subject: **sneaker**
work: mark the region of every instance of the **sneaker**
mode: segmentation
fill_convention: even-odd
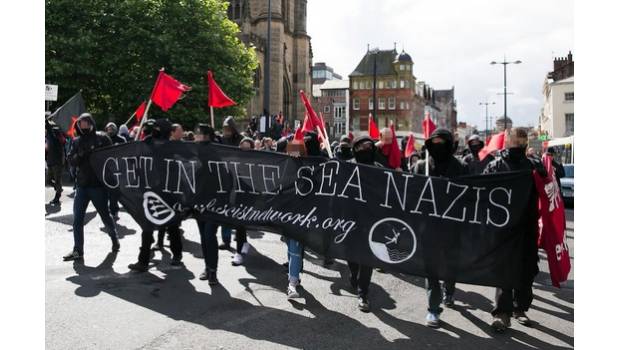
[[[297,286],[295,285],[290,285],[289,283],[287,290],[287,297],[288,299],[299,298],[300,296],[297,290]]]
[[[439,323],[440,321],[439,316],[440,315],[432,312],[429,312],[426,317],[426,324],[428,327],[437,328],[439,327]]]
[[[498,314],[493,317],[493,320],[491,325],[494,329],[497,332],[501,332],[505,331],[509,326],[510,328],[510,318],[505,314]]]
[[[73,251],[67,254],[68,255],[63,256],[63,261],[71,261],[76,260],[83,259],[83,255],[76,251]]]
[[[211,286],[214,286],[219,284],[219,282],[217,278],[217,275],[215,270],[208,270],[207,273],[208,284]]]
[[[202,272],[199,277],[200,280],[207,280],[208,278],[208,274],[207,270],[206,270]]]
[[[129,264],[128,267],[129,269],[136,272],[146,272],[148,269],[148,265],[141,262],[135,262],[137,263]]]
[[[369,312],[370,310],[368,299],[366,296],[359,296],[358,299],[358,309],[363,312]]]
[[[218,246],[219,251],[220,250],[230,250],[228,251],[232,250],[232,246],[231,248],[230,243],[223,243]]]
[[[183,264],[180,257],[173,257],[170,263],[171,266],[182,266]]]
[[[233,266],[239,266],[243,264],[244,260],[243,254],[237,253],[235,253],[235,254],[231,263],[232,263]]]
[[[120,250],[120,242],[119,244],[118,240],[116,240],[112,242],[112,252],[119,252]]]
[[[56,199],[56,198],[54,199],[48,203],[48,205],[53,206],[59,205],[61,204],[59,200],[60,199]]]
[[[152,249],[153,250],[165,251],[164,245],[158,243],[157,245],[156,243]]]
[[[452,295],[445,295],[443,299],[443,304],[447,307],[451,308],[454,307],[454,296]]]
[[[520,311],[515,311],[514,313],[513,311],[513,316],[517,321],[519,323],[523,325],[528,327],[531,326],[531,321],[525,313],[526,312]]]

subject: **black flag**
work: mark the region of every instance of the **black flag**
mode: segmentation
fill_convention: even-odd
[[[86,111],[84,101],[80,91],[68,100],[52,114],[49,118],[53,119],[54,121],[65,133],[72,134],[71,130],[73,130],[73,124],[80,115]]]

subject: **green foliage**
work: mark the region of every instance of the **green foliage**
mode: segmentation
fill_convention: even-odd
[[[59,85],[58,106],[81,89],[88,109],[100,122],[113,121],[122,123],[131,115],[142,101],[148,99],[160,68],[164,67],[166,72],[185,84],[191,86],[192,90],[168,112],[163,112],[155,105],[150,106],[149,117],[166,117],[190,127],[199,121],[206,122],[210,120],[207,100],[206,71],[212,70],[219,85],[239,105],[215,111],[220,122],[224,115],[244,115],[244,105],[253,95],[252,80],[257,64],[256,55],[237,38],[238,26],[226,17],[227,1],[216,0],[47,0],[46,5],[46,30],[45,34],[46,70],[46,82]]]

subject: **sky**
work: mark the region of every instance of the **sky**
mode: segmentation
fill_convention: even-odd
[[[414,59],[413,73],[419,81],[424,81],[436,90],[455,88],[458,115],[457,119],[484,129],[484,108],[479,102],[496,102],[488,107],[490,116],[503,116],[503,87],[503,65],[490,65],[490,61],[502,61],[505,54],[508,61],[522,60],[521,64],[507,66],[508,106],[508,115],[516,126],[537,126],[543,102],[542,89],[546,74],[553,69],[553,57],[566,56],[571,49],[574,60],[579,58],[574,49],[574,5],[572,0],[501,0],[307,0],[307,32],[311,37],[314,63],[323,61],[346,80],[367,51],[367,45],[385,50],[394,48],[394,41],[399,52],[403,49]]]

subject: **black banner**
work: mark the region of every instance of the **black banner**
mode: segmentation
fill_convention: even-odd
[[[247,151],[217,144],[200,144],[173,141],[157,144],[133,142],[98,150],[91,155],[91,163],[100,179],[108,188],[121,192],[121,203],[142,228],[156,228],[190,213],[197,218],[267,230],[298,240],[317,252],[367,265],[410,274],[479,285],[513,287],[517,285],[521,270],[524,233],[529,225],[526,213],[532,182],[529,172],[466,177],[452,180],[414,175],[375,167],[320,158],[294,158],[284,154],[260,151]]]

